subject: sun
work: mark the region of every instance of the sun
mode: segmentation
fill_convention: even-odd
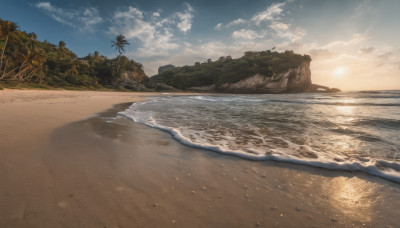
[[[336,68],[332,71],[332,75],[338,77],[344,76],[346,73],[346,68],[344,67],[338,67]]]

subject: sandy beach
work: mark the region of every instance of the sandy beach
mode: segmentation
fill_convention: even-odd
[[[378,177],[358,172],[335,171],[270,161],[255,162],[185,146],[174,140],[168,133],[139,124],[123,118],[113,121],[109,121],[133,102],[141,101],[154,93],[73,91],[0,90],[0,205],[0,227],[258,227],[398,227],[400,213],[400,185]]]

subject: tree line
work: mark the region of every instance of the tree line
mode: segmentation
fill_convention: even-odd
[[[143,69],[143,65],[124,56],[125,48],[129,43],[123,35],[117,35],[111,46],[116,49],[118,56],[112,59],[106,57],[95,51],[82,58],[78,58],[76,54],[69,50],[65,42],[61,40],[57,46],[46,41],[38,41],[36,33],[29,33],[19,30],[16,23],[9,21],[0,19],[0,83],[4,85],[10,84],[14,85],[23,83],[30,84],[34,83],[43,85],[48,87],[79,88],[99,89],[100,88],[118,88],[122,81],[125,80],[124,76],[128,71],[130,79],[138,83],[148,80]]]

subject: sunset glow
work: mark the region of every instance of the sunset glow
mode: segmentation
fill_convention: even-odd
[[[332,71],[332,75],[338,77],[340,77],[345,76],[346,72],[346,68],[344,67],[339,67],[337,68]]]

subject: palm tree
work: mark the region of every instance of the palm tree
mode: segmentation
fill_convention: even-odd
[[[16,59],[17,63],[15,68],[7,72],[4,72],[0,79],[11,80],[18,80],[19,82],[26,81],[31,81],[34,77],[40,81],[45,77],[44,70],[44,64],[46,60],[43,51],[35,49],[27,49],[16,54]]]
[[[124,37],[121,33],[121,35],[117,35],[116,37],[116,41],[110,41],[112,42],[112,46],[110,47],[115,47],[119,54],[120,55],[123,53],[121,52],[125,52],[124,47],[127,45],[129,45],[129,42],[125,39],[125,35]]]
[[[126,51],[124,49],[126,45],[129,45],[129,43],[122,34],[116,36],[116,40],[114,41],[110,41],[112,42],[112,46],[110,47],[115,47],[119,54],[117,64],[117,68],[115,72],[113,69],[112,73],[114,77],[119,77],[120,73],[121,73],[120,71],[121,65],[120,60],[121,62],[121,54]]]
[[[9,37],[11,37],[16,30],[17,30],[18,26],[17,24],[10,21],[1,21],[0,28],[0,36],[5,37],[6,37],[5,43],[3,48],[2,49],[2,53],[0,59],[0,70],[2,67],[3,59],[5,51]]]
[[[93,70],[94,70],[96,64],[100,62],[101,61],[101,57],[99,52],[97,51],[96,51],[92,54],[94,55],[90,55],[91,57],[90,65]]]

